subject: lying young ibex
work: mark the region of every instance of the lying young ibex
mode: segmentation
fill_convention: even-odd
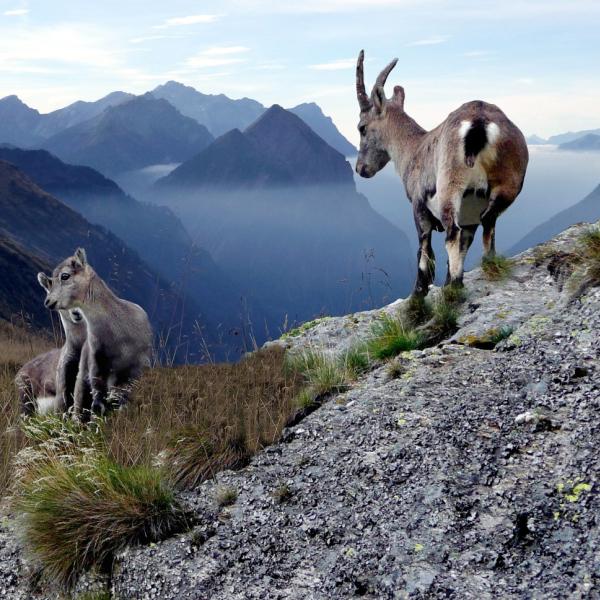
[[[146,312],[138,305],[118,298],[88,264],[85,251],[79,247],[74,255],[61,262],[53,273],[53,283],[46,302],[48,307],[57,310],[69,310],[82,315],[87,328],[87,339],[82,350],[75,395],[75,414],[79,417],[83,404],[82,391],[87,380],[91,386],[92,402],[92,412],[102,415],[111,405],[121,405],[126,402],[132,383],[151,362],[152,346],[152,331]]]
[[[56,392],[57,392],[56,377],[62,349],[55,348],[34,358],[21,367],[15,377],[15,384],[18,391],[22,415],[30,416],[36,412],[43,414],[57,411]]]
[[[80,314],[72,312],[61,310],[59,314],[65,335],[65,342],[62,348],[54,349],[36,357],[24,365],[17,374],[15,381],[19,392],[22,414],[30,415],[37,411],[41,413],[50,412],[66,412],[73,406],[75,386],[79,365],[81,351],[86,339],[86,326]],[[48,296],[52,287],[52,280],[43,273],[38,273],[38,282],[46,291]],[[81,395],[86,394],[84,388]]]
[[[356,172],[363,177],[372,177],[391,160],[402,179],[408,196],[412,204],[419,242],[417,279],[413,294],[426,295],[435,275],[435,259],[431,244],[432,229],[446,232],[446,247],[448,255],[447,284],[462,285],[464,259],[480,223],[483,227],[484,257],[493,257],[495,253],[495,227],[497,218],[515,199],[521,190],[528,161],[527,145],[521,132],[497,106],[481,101],[467,102],[449,115],[443,123],[428,133],[404,112],[405,93],[401,86],[395,86],[392,99],[385,98],[384,85],[397,60],[392,61],[378,76],[370,97],[366,94],[363,68],[364,54],[361,50],[357,63],[356,88],[360,111],[360,149],[356,165]]]

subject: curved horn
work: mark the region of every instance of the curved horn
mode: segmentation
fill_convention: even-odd
[[[373,88],[373,94],[378,88],[382,91],[388,77],[390,73],[397,63],[399,59],[395,58],[383,69],[377,78]]]
[[[363,64],[364,60],[364,50],[361,50],[358,57],[356,72],[356,91],[359,104],[361,111],[368,111],[371,107],[371,103],[365,89]]]

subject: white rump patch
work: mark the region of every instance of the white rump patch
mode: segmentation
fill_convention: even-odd
[[[56,397],[40,397],[36,398],[37,408],[37,412],[42,415],[49,414],[55,412],[56,408],[56,403],[55,405]]]
[[[497,124],[491,121],[486,127],[486,132],[489,144],[492,145],[497,141],[500,135],[500,130]]]
[[[466,135],[471,127],[472,123],[468,120],[462,120],[461,123],[459,130],[459,134],[461,139],[464,139]]]

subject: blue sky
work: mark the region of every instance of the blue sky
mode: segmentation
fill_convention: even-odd
[[[94,100],[117,88],[139,94],[173,78],[207,93],[225,93],[232,97],[253,97],[267,105],[277,102],[285,106],[315,100],[351,140],[356,141],[357,106],[354,91],[354,64],[358,50],[365,48],[367,81],[372,81],[380,69],[396,55],[400,60],[387,85],[399,83],[406,87],[406,110],[425,127],[433,127],[462,102],[479,97],[498,104],[528,134],[550,135],[564,131],[600,127],[599,29],[600,4],[597,0],[443,1],[435,0],[242,0],[200,1],[105,0],[101,2],[54,0],[0,0],[0,97],[15,93],[30,105],[44,113],[79,99]]]

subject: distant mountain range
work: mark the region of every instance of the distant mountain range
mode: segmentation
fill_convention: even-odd
[[[233,129],[244,130],[261,116],[267,110],[260,102],[247,98],[233,100],[222,94],[216,95],[202,94],[193,88],[174,81],[171,81],[154,89],[151,93],[157,97],[166,99],[184,115],[188,116],[207,127],[214,136],[218,137]],[[289,110],[300,117],[316,133],[330,145],[344,155],[349,156],[356,154],[356,149],[338,130],[330,117],[325,116],[318,105],[314,103],[308,103],[299,105]]]
[[[235,129],[220,137],[201,153],[184,163],[156,184],[154,201],[166,204],[175,210],[193,233],[208,249],[215,260],[242,288],[247,298],[256,298],[265,306],[276,325],[282,325],[285,319],[305,320],[321,313],[338,314],[377,304],[387,299],[407,293],[412,283],[414,261],[405,235],[373,210],[364,196],[356,193],[352,170],[344,156],[330,146],[296,115],[275,104],[243,132]]]
[[[172,80],[139,97],[118,90],[94,102],[79,101],[45,115],[29,107],[16,96],[10,96],[0,99],[0,144],[9,144],[24,148],[45,148],[67,162],[90,166],[109,176],[114,176],[152,165],[183,162],[209,144],[213,139],[233,129],[244,130],[267,110],[257,101],[247,98],[235,100],[223,95],[207,95]],[[315,103],[299,105],[290,110],[297,114],[319,135],[329,144],[346,156],[355,154],[356,150],[339,132],[330,118],[325,116]]]
[[[585,130],[574,132],[568,132],[552,136],[547,139],[542,138],[534,134],[526,138],[528,143],[532,145],[542,145],[546,144],[555,145],[559,145],[569,143],[588,135],[589,134],[600,135],[600,129],[595,129],[591,130]]]
[[[108,108],[134,97],[123,92],[114,92],[94,102],[78,101],[61,109],[45,114],[41,114],[36,110],[29,107],[16,96],[10,96],[0,99],[0,143],[8,143],[23,147],[38,146],[45,140],[61,131],[98,115]]]
[[[183,299],[173,292],[167,282],[161,278],[116,236],[102,228],[91,224],[80,215],[37,186],[16,167],[4,161],[0,161],[0,231],[3,240],[4,256],[11,251],[19,258],[14,264],[5,263],[0,278],[9,281],[22,279],[21,275],[14,272],[23,264],[27,264],[27,279],[32,275],[34,268],[43,265],[55,266],[62,259],[72,254],[76,246],[85,246],[91,262],[101,276],[121,295],[145,307],[151,317],[157,332],[168,331],[182,321],[193,321],[194,314],[186,315],[183,310]],[[33,301],[29,294],[21,296],[16,290],[2,299],[17,312],[22,305],[30,305]],[[22,282],[19,286],[22,294],[25,289],[32,290],[36,287]],[[43,302],[42,290],[35,290],[38,304]],[[36,321],[40,311],[32,311]]]
[[[213,95],[200,93],[192,87],[174,81],[170,81],[157,87],[151,92],[153,96],[167,100],[184,115],[193,119],[207,128],[213,136],[217,137],[232,129],[244,129],[261,115],[265,110],[262,104],[254,100],[247,98],[236,100],[229,98],[223,94]]]
[[[568,227],[580,222],[588,222],[592,223],[600,220],[600,184],[585,198],[574,205],[556,214],[540,225],[536,227],[509,250],[509,255],[515,255],[540,243],[547,241]]]
[[[600,151],[600,135],[591,133],[572,141],[563,143],[559,145],[559,149],[563,150],[582,151]]]
[[[6,232],[0,228],[0,320],[5,320],[11,322],[19,322],[39,328],[47,328],[50,324],[50,314],[43,304],[43,294],[37,282],[37,273],[41,271],[47,272],[51,269],[51,265],[19,243]],[[0,163],[0,172],[2,167]]]
[[[181,297],[190,300],[198,326],[203,327],[205,336],[214,342],[219,335],[225,344],[228,340],[226,332],[240,326],[239,309],[240,292],[212,259],[207,251],[193,242],[180,220],[169,208],[139,202],[127,195],[113,182],[91,168],[66,164],[44,150],[27,150],[0,147],[0,160],[5,160],[19,167],[32,181],[81,214],[90,222],[104,227],[118,236],[171,285],[171,289]],[[217,334],[216,326],[223,330]]]
[[[183,115],[166,100],[156,98],[150,94],[145,94],[107,109],[96,117],[61,131],[44,142],[44,147],[64,161],[90,166],[108,175],[137,169],[153,164],[183,162],[206,147],[213,141],[213,137],[204,126]]]

